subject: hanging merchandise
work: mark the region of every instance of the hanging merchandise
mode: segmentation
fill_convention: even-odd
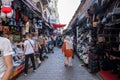
[[[93,22],[93,27],[97,27],[98,23],[99,22]]]
[[[25,24],[22,28],[22,35],[25,35],[26,32],[25,28]]]
[[[12,18],[9,19],[9,24],[10,26],[15,25],[15,20]]]
[[[18,20],[16,23],[16,30],[19,31],[20,27],[20,22]]]
[[[42,20],[38,20],[37,24],[38,28],[42,29]]]
[[[37,21],[34,17],[33,20],[34,25]]]
[[[0,18],[0,30],[1,32],[3,27],[2,24],[2,20]]]
[[[16,34],[13,38],[14,43],[15,42],[19,42],[20,40],[18,36]]]
[[[3,32],[2,20],[0,18],[0,36],[2,36]]]
[[[30,32],[35,32],[35,27],[32,23],[30,30]]]
[[[28,16],[24,15],[24,21],[27,22],[28,20]]]
[[[105,40],[103,35],[99,35],[98,38],[98,42],[104,42]]]
[[[15,33],[16,29],[15,30],[15,26],[10,26],[10,33]]]
[[[28,33],[29,31],[30,26],[30,22],[28,21],[27,20],[25,27],[25,32]]]
[[[7,17],[7,18],[11,18],[13,14],[13,11],[11,7],[12,3],[10,3],[14,0],[0,0],[2,1],[1,12],[1,18],[4,19]]]
[[[33,25],[34,28],[38,28],[37,23],[34,23],[34,27]]]
[[[100,70],[99,65],[99,58],[97,54],[97,47],[93,47],[91,46],[89,57],[89,64],[88,65],[91,73],[96,73]]]
[[[15,19],[17,22],[20,18],[20,14],[19,9],[18,7],[15,11],[16,15],[15,13]]]
[[[89,18],[89,15],[87,11],[85,13],[85,17],[88,18]]]
[[[97,12],[98,14],[99,8],[97,3],[96,2],[93,6],[95,15]]]
[[[94,10],[93,6],[90,6],[90,7],[87,11],[90,17],[92,14],[93,16]]]

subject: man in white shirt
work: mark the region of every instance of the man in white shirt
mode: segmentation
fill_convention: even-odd
[[[13,68],[12,57],[13,50],[12,50],[10,42],[7,38],[0,37],[0,80],[8,80]]]
[[[34,72],[36,68],[35,65],[34,55],[35,51],[34,53],[35,46],[34,42],[31,38],[31,35],[30,34],[26,34],[26,40],[24,42],[24,50],[23,54],[25,55],[25,72],[24,70],[25,74],[25,77],[27,75],[28,71],[28,65],[29,59],[30,57],[32,64]]]

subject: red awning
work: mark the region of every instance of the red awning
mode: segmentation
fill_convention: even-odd
[[[61,28],[66,26],[66,24],[58,24],[52,23],[51,25],[55,28]]]

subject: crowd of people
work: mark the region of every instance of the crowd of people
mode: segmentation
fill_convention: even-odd
[[[36,61],[37,59],[39,65],[40,65],[42,61],[46,58],[48,58],[47,54],[51,52],[54,53],[53,49],[54,45],[52,40],[51,37],[47,36],[40,35],[37,39],[36,35],[28,34],[25,35],[22,40],[18,42],[14,41],[14,40],[13,36],[15,36],[11,34],[6,37],[2,37],[1,35],[0,40],[0,45],[3,45],[1,46],[0,47],[0,80],[8,80],[9,77],[11,72],[12,72],[14,66],[20,65],[18,64],[23,61],[24,61],[25,65],[25,69],[24,72],[26,76],[28,72],[29,60],[30,57],[32,64],[34,72],[36,69],[35,62],[35,58],[36,56]]]
[[[28,73],[29,66],[31,65],[32,62],[33,71],[35,72],[36,70],[36,60],[38,64],[38,66],[41,65],[42,61],[45,61],[43,60],[49,57],[48,54],[50,53],[54,53],[54,48],[55,46],[59,48],[62,48],[62,52],[64,53],[65,57],[65,66],[72,66],[72,62],[71,60],[73,53],[73,46],[72,46],[73,44],[72,39],[68,36],[64,37],[60,36],[49,36],[41,34],[38,36],[35,34],[26,33],[22,38],[21,40],[17,39],[20,38],[11,34],[7,36],[2,37],[1,35],[0,39],[1,37],[0,45],[3,45],[4,42],[4,46],[1,46],[0,51],[1,49],[0,56],[0,61],[2,61],[4,62],[1,62],[0,67],[1,68],[0,71],[0,79],[4,80],[8,80],[3,78],[7,78],[9,77],[11,72],[12,72],[14,66],[19,66],[19,62],[20,63],[24,62],[25,66],[24,73],[25,77]],[[31,61],[31,62],[29,61],[30,59]],[[8,76],[3,76],[6,75]],[[6,67],[7,65],[7,69]],[[70,52],[72,53],[69,53]]]

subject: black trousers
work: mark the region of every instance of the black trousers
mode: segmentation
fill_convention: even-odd
[[[31,59],[33,70],[35,70],[36,69],[35,64],[34,54],[33,53],[31,54],[25,55],[25,70],[24,71],[26,75],[28,72],[28,67],[29,57]]]
[[[42,62],[43,60],[43,56],[42,58],[43,51],[43,47],[42,45],[40,49],[39,47],[39,57]]]

